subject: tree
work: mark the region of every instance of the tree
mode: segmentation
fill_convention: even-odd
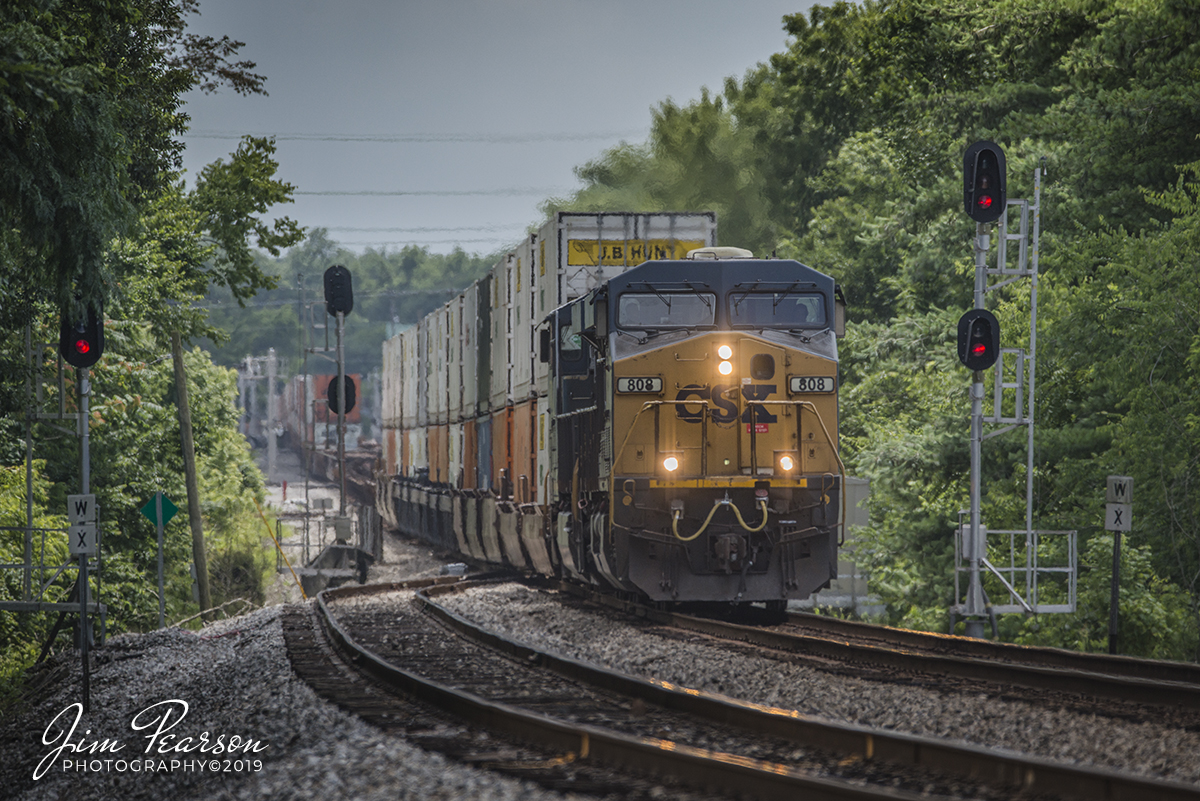
[[[755,250],[765,256],[773,249],[776,236],[766,192],[766,179],[760,167],[754,140],[740,128],[738,119],[726,110],[724,100],[703,90],[701,99],[683,108],[668,100],[654,110],[650,141],[644,146],[618,145],[575,171],[586,187],[568,199],[551,199],[541,209],[548,215],[560,209],[595,211],[664,211],[669,210],[716,211],[722,242]]]
[[[263,77],[252,73],[253,63],[228,61],[242,43],[184,34],[187,14],[196,11],[197,0],[53,0],[41,3],[19,3],[8,8],[0,22],[0,234],[0,327],[11,330],[27,318],[30,304],[42,299],[58,307],[103,301],[110,278],[105,268],[105,253],[114,236],[131,231],[142,208],[154,200],[178,164],[182,145],[174,137],[184,131],[187,117],[181,110],[183,93],[198,86],[209,92],[225,82],[240,92],[261,92]]]

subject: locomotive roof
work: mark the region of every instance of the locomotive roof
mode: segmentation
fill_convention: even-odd
[[[683,287],[686,283],[699,290],[704,283],[709,291],[720,293],[738,290],[783,291],[789,289],[819,291],[831,298],[834,291],[834,278],[794,260],[780,259],[718,259],[714,260],[666,260],[645,262],[609,280],[610,292],[618,293],[644,285],[674,285]]]

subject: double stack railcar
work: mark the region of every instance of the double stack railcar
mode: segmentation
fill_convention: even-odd
[[[834,283],[829,277],[794,261],[758,260],[715,247],[715,218],[709,214],[559,214],[467,291],[384,345],[384,472],[378,484],[378,508],[391,526],[474,559],[606,586],[658,601],[783,602],[806,597],[836,576],[836,551],[843,479],[837,452],[837,361]]]

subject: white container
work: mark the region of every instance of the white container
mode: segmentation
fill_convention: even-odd
[[[415,426],[422,428],[428,425],[430,420],[430,374],[432,361],[430,357],[429,346],[429,329],[433,321],[432,314],[424,318],[417,324],[416,351],[416,358],[413,363],[416,375],[416,415]]]
[[[429,402],[430,424],[445,425],[448,421],[448,409],[449,403],[448,388],[450,377],[450,357],[451,343],[448,335],[449,315],[449,304],[436,310],[430,315],[429,348],[430,367]]]
[[[446,304],[447,382],[447,421],[456,422],[462,420],[463,404],[463,374],[464,346],[462,322],[463,297],[461,293]]]
[[[461,343],[461,402],[460,419],[472,419],[478,414],[478,362],[480,356],[478,326],[478,306],[481,283],[476,281],[460,296],[461,308],[457,335]]]
[[[506,255],[491,270],[492,305],[491,310],[491,357],[490,404],[493,411],[500,409],[512,403],[512,357],[511,272],[517,256],[514,252]]]
[[[534,237],[527,237],[515,251],[515,260],[511,260],[508,278],[510,283],[511,353],[511,402],[518,403],[536,395],[532,387],[533,366],[536,357],[533,351],[533,328],[536,323],[534,303],[533,249],[531,243]]]
[[[535,328],[554,309],[581,296],[598,285],[648,260],[685,258],[690,249],[716,246],[716,217],[714,212],[680,213],[638,213],[618,212],[596,213],[559,212],[526,241],[532,262],[531,281],[532,324]],[[549,367],[534,356],[533,392],[540,397],[550,393]],[[529,341],[532,349],[538,346],[539,336],[531,330]]]

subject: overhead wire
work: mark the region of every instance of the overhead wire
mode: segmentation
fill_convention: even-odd
[[[441,196],[454,197],[461,196],[498,196],[502,197],[521,196],[543,196],[559,194],[572,191],[568,188],[558,187],[514,187],[512,188],[469,190],[297,190],[292,192],[293,195],[302,196]]]
[[[457,143],[518,144],[556,142],[597,141],[647,136],[649,129],[628,129],[622,131],[554,132],[506,133],[474,133],[436,132],[377,134],[276,132],[246,132],[211,130],[190,130],[183,134],[183,138],[230,140],[239,140],[245,136],[270,137],[278,141],[320,141],[374,143]]]

